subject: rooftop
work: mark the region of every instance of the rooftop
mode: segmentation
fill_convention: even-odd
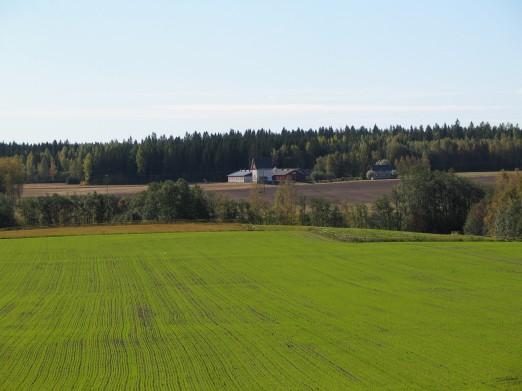
[[[296,168],[273,168],[273,175],[287,175],[293,172],[299,170]]]
[[[227,175],[230,177],[240,177],[251,176],[252,174],[253,173],[249,170],[240,170]]]

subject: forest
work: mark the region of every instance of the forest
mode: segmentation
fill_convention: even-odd
[[[231,130],[226,133],[187,133],[182,137],[158,136],[154,133],[140,141],[131,139],[101,143],[76,143],[65,141],[56,141],[38,144],[16,143],[0,143],[0,157],[17,157],[24,166],[25,182],[56,182],[104,184],[109,183],[117,184],[148,183],[154,181],[185,179],[190,182],[225,181],[227,174],[238,169],[247,167],[252,157],[269,156],[276,167],[298,167],[312,170],[312,179],[347,177],[363,177],[372,164],[381,159],[387,159],[395,164],[403,158],[409,157],[428,160],[433,170],[482,171],[511,170],[522,166],[522,129],[517,125],[508,124],[492,125],[486,123],[462,125],[457,121],[453,124],[411,127],[394,126],[387,128],[346,127],[341,129],[326,128],[286,130],[275,132],[268,130],[247,130],[243,132]]]

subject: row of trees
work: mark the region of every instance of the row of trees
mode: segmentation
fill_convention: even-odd
[[[457,176],[452,172],[432,171],[427,160],[402,159],[398,164],[401,175],[401,181],[394,189],[391,196],[383,196],[371,205],[361,204],[346,204],[336,205],[321,199],[313,199],[308,203],[296,193],[292,185],[283,185],[278,192],[274,206],[255,207],[257,220],[265,223],[364,228],[371,228],[420,232],[443,233],[462,232],[475,235],[486,235],[499,238],[512,239],[522,239],[522,173],[502,174],[494,188],[483,188],[464,178]],[[248,214],[238,213],[235,217],[246,222]],[[246,209],[242,207],[238,211]]]
[[[274,203],[270,204],[262,198],[259,190],[254,188],[248,201],[242,200],[238,201],[205,193],[197,186],[191,186],[183,179],[153,183],[143,192],[132,198],[123,198],[112,195],[91,194],[83,196],[57,196],[18,199],[23,175],[19,158],[0,158],[0,227],[18,224],[42,226],[140,221],[157,221],[166,222],[195,219],[199,220],[230,221],[258,224],[291,224],[343,227],[372,228],[440,233],[447,233],[455,231],[506,238],[522,238],[522,175],[517,173],[510,175],[504,173],[493,191],[486,191],[468,180],[458,176],[451,172],[432,171],[427,159],[402,158],[397,164],[402,179],[390,196],[381,197],[373,205],[359,204],[335,204],[323,199],[307,199],[299,195],[294,184],[286,183],[279,186]]]
[[[421,162],[405,173],[403,182],[394,190],[392,197],[383,197],[370,206],[363,204],[345,204],[337,205],[323,199],[307,199],[298,195],[294,184],[288,183],[280,185],[273,204],[264,201],[257,189],[253,190],[249,200],[234,200],[204,193],[198,186],[190,186],[183,180],[154,183],[144,192],[130,199],[110,195],[92,194],[81,196],[55,196],[20,199],[17,207],[20,223],[26,225],[44,225],[98,224],[110,222],[153,221],[168,222],[193,219],[202,220],[230,221],[256,224],[273,224],[371,228],[443,233],[462,230],[471,206],[483,196],[483,191],[470,182],[451,173],[432,171]]]
[[[463,230],[467,233],[479,235],[487,235],[512,239],[522,238],[522,175],[518,173],[509,175],[504,173],[499,180],[494,191],[472,206]]]
[[[153,134],[140,141],[131,140],[81,144],[57,141],[39,144],[0,143],[0,157],[18,157],[23,165],[26,181],[64,181],[94,183],[141,183],[160,180],[184,178],[189,181],[218,181],[226,179],[228,173],[247,166],[252,157],[271,156],[274,165],[281,167],[296,167],[313,169],[314,178],[347,177],[362,177],[375,161],[386,158],[393,163],[405,157],[428,158],[433,169],[465,171],[512,169],[522,166],[522,131],[520,127],[507,124],[493,126],[486,124],[462,126],[458,121],[452,125],[404,128],[400,126],[381,129],[376,126],[372,128],[346,127],[342,129],[322,128],[315,130],[286,130],[276,133],[264,130],[213,134],[205,133],[187,134],[183,137],[159,137]]]
[[[209,200],[199,187],[190,187],[186,181],[178,180],[177,182],[169,181],[151,184],[147,190],[130,199],[121,197],[94,193],[80,196],[64,196],[56,195],[21,199],[18,203],[17,208],[21,224],[31,226],[76,225],[112,223],[121,222],[153,221],[168,222],[193,219],[202,220],[208,220],[212,218]]]

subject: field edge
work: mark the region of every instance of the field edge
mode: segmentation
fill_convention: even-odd
[[[305,232],[328,239],[343,242],[423,242],[464,242],[491,241],[496,239],[490,237],[456,234],[449,235],[372,229],[320,227],[310,226],[276,225],[257,225],[237,223],[189,222],[178,223],[156,223],[74,226],[29,228],[0,230],[0,239],[14,239],[48,237],[100,235],[142,234],[165,233],[200,232],[254,231],[298,231]]]

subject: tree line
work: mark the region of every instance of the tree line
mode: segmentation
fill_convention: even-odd
[[[432,170],[427,159],[404,158],[399,161],[398,166],[401,180],[390,196],[381,197],[371,205],[346,203],[336,204],[320,198],[308,199],[298,194],[295,184],[289,182],[279,185],[274,202],[270,203],[262,198],[262,187],[253,187],[248,200],[235,200],[212,193],[206,193],[198,186],[191,186],[183,179],[151,183],[146,191],[129,198],[94,193],[80,196],[62,196],[58,195],[28,198],[19,198],[18,186],[13,180],[13,157],[8,161],[0,159],[0,216],[0,227],[19,225],[28,226],[44,226],[142,222],[173,222],[187,220],[234,222],[253,224],[272,224],[367,228],[438,233],[461,232],[478,235],[488,235],[501,238],[516,239],[522,238],[522,174],[502,174],[494,189],[483,188],[470,181],[451,172]]]
[[[251,157],[270,156],[274,165],[280,167],[298,167],[312,170],[313,179],[344,177],[363,177],[375,161],[386,159],[395,164],[400,160],[408,157],[429,160],[432,169],[446,171],[452,169],[458,171],[511,170],[522,166],[522,131],[518,125],[502,124],[493,126],[487,123],[462,125],[457,121],[451,125],[441,125],[410,127],[394,126],[387,128],[346,127],[341,129],[331,128],[284,130],[277,133],[265,130],[230,131],[226,133],[193,133],[180,137],[169,137],[152,134],[140,141],[132,139],[102,143],[71,143],[64,140],[38,144],[0,143],[0,157],[14,157],[20,160],[26,182],[66,181],[70,183],[144,183],[182,178],[190,182],[213,181],[224,181],[228,173],[248,166]]]

